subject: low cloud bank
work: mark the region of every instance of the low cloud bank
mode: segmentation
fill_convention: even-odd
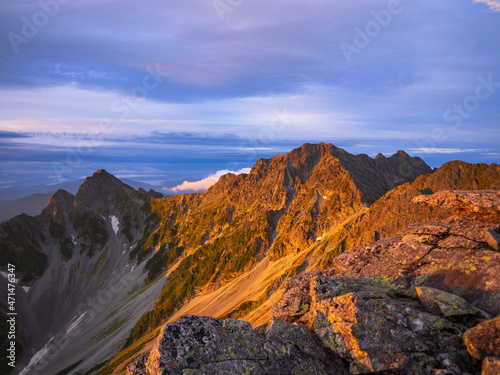
[[[200,192],[206,190],[212,186],[218,181],[221,176],[230,173],[237,174],[246,173],[250,172],[251,168],[244,168],[237,171],[231,171],[226,169],[218,171],[211,175],[201,180],[191,182],[185,181],[181,184],[175,187],[170,189],[171,192],[176,193],[180,193],[186,191],[196,191]]]

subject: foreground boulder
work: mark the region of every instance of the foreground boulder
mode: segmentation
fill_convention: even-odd
[[[281,302],[273,310],[275,317],[291,321],[296,320],[307,324],[321,339],[325,345],[351,363],[350,372],[356,374],[389,371],[400,374],[431,374],[436,370],[475,372],[479,363],[470,357],[461,337],[468,328],[458,320],[447,318],[440,313],[436,315],[428,312],[416,298],[411,298],[412,292],[397,294],[397,286],[391,289],[381,285],[381,280],[366,278],[353,279],[338,277],[329,277],[316,274],[310,276],[308,295],[298,293],[296,288],[287,289]],[[298,318],[297,311],[290,315],[290,307],[302,306],[302,316]],[[472,309],[472,316],[477,312]],[[301,282],[306,283],[303,276]]]
[[[496,357],[488,357],[484,359],[482,369],[481,375],[496,375],[500,374],[500,358]]]
[[[173,323],[166,324],[153,351],[141,357],[128,367],[128,374],[140,375],[179,374],[299,374],[348,374],[346,364],[328,348],[324,347],[318,337],[304,326],[273,320],[267,325],[254,330],[249,323],[232,319],[221,320],[209,317],[201,317],[185,315]]]
[[[500,357],[500,317],[487,321],[481,323],[467,331],[464,335],[464,340],[469,352],[474,358],[482,360],[487,357]]]
[[[471,356],[479,360],[483,360],[481,375],[487,375],[500,374],[500,317],[483,322],[465,332],[463,339]]]
[[[481,319],[490,319],[491,317],[489,314],[471,305],[461,297],[429,287],[417,287],[416,290],[420,301],[424,308],[429,312],[438,315],[442,315],[446,317],[471,315],[472,316],[476,316]]]

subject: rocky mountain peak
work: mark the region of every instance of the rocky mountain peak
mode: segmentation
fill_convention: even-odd
[[[56,191],[49,202],[50,203],[54,203],[71,201],[74,200],[75,196],[72,194],[64,190],[60,189]]]
[[[52,197],[49,202],[46,206],[42,211],[42,215],[57,215],[58,212],[61,212],[74,205],[75,201],[75,196],[67,191],[59,189]]]
[[[303,163],[309,160],[316,160],[322,156],[328,153],[333,149],[338,149],[331,144],[320,143],[316,144],[304,143],[302,146],[293,150],[288,154],[290,160],[299,160]]]
[[[399,155],[405,157],[409,157],[407,158],[411,157],[403,150],[398,150],[395,155]]]
[[[138,193],[131,187],[125,184],[102,168],[94,173],[91,177],[87,177],[78,190],[76,196],[77,199],[86,205],[99,211],[104,214],[109,211],[110,203],[113,205],[120,201],[124,195]]]
[[[284,155],[277,155],[269,159],[260,159],[254,166],[250,174],[259,178],[269,178],[283,180],[287,186],[295,182],[304,183],[313,175],[323,175],[339,168],[349,173],[360,190],[374,197],[366,197],[367,202],[372,202],[390,189],[400,184],[415,180],[419,175],[433,172],[430,167],[420,158],[410,156],[404,151],[400,151],[388,158],[379,153],[374,160],[365,154],[353,155],[344,150],[333,145],[324,143],[314,144],[306,143]],[[281,178],[275,175],[281,173]]]
[[[94,172],[92,176],[86,178],[84,182],[80,187],[77,192],[77,196],[85,195],[88,190],[104,189],[111,186],[129,187],[124,184],[118,179],[103,169],[99,169],[98,171]]]

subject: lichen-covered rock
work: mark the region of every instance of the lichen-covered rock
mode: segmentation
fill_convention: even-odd
[[[485,238],[487,243],[495,250],[499,251],[500,249],[500,233],[497,232],[492,230],[487,230],[485,233]]]
[[[480,191],[441,191],[431,195],[424,195],[413,198],[414,203],[423,204],[434,207],[442,207],[453,208],[458,210],[485,214],[500,214],[500,191],[494,190],[484,190]]]
[[[327,346],[351,362],[351,371],[357,373],[388,371],[399,373],[459,373],[464,371],[477,372],[480,366],[468,355],[461,336],[471,326],[500,313],[500,257],[487,242],[485,233],[492,228],[496,230],[500,223],[500,216],[496,210],[500,196],[499,192],[444,192],[436,195],[421,197],[420,203],[444,204],[461,210],[457,214],[437,222],[415,224],[400,232],[398,236],[380,240],[344,253],[333,260],[333,266],[326,271],[301,275],[300,280],[288,282],[282,301],[274,307],[273,314],[277,317],[287,316],[288,321],[307,322]],[[286,306],[303,306],[288,315]]]
[[[290,322],[297,322],[308,325],[311,306],[322,300],[339,296],[354,292],[359,292],[370,293],[373,295],[397,295],[417,299],[417,294],[408,278],[384,279],[376,276],[355,278],[349,277],[336,277],[334,278],[327,276],[322,272],[315,271],[297,276],[286,281],[283,295],[281,301],[274,305],[272,309],[273,317],[280,320]]]
[[[497,318],[483,322],[465,332],[463,338],[469,352],[474,358],[482,360],[486,357],[500,357],[500,317]]]
[[[482,369],[481,375],[496,375],[500,374],[500,358],[496,357],[488,357],[483,360]]]
[[[498,192],[477,193],[446,192],[433,196],[422,197],[421,201],[447,205],[458,209],[455,215],[435,222],[413,224],[394,237],[384,239],[346,252],[335,258],[330,269],[303,275],[287,282],[282,301],[273,307],[273,315],[278,318],[307,323],[328,347],[350,362],[351,373],[443,374],[479,373],[481,364],[468,353],[473,353],[469,345],[475,338],[471,333],[477,331],[479,344],[471,344],[481,355],[473,354],[477,358],[500,355],[493,349],[500,337],[488,322],[483,322],[464,336],[467,329],[500,313],[500,255],[487,240],[488,233],[499,230],[500,215],[497,209],[500,196]],[[480,330],[489,325],[489,331]]]
[[[312,273],[307,273],[293,278],[287,279],[284,286],[284,292],[282,300],[273,307],[273,316],[281,321],[292,322],[298,321],[301,317],[309,311],[311,303],[311,297],[309,293],[310,281]]]
[[[323,272],[326,276],[338,276],[355,278],[364,277],[378,277],[384,280],[402,280],[412,285],[407,289],[414,291],[414,287],[430,287],[460,296],[470,304],[494,316],[500,314],[500,253],[496,252],[486,243],[485,232],[491,228],[497,228],[500,224],[500,215],[486,214],[458,214],[434,223],[415,224],[400,232],[398,236],[388,238],[345,252],[334,259],[331,268]]]
[[[149,357],[149,352],[138,357],[133,363],[128,366],[127,367],[126,375],[141,375],[146,373],[146,363]]]
[[[490,315],[471,305],[464,299],[456,295],[428,287],[417,287],[416,289],[420,301],[426,310],[437,315],[441,314],[447,317],[456,316],[471,315],[486,319],[491,319]]]
[[[135,375],[194,374],[343,374],[348,374],[345,363],[329,349],[323,346],[319,338],[305,326],[273,320],[264,328],[258,331],[252,329],[249,323],[232,319],[221,320],[209,317],[201,317],[185,315],[173,323],[166,324],[159,338],[158,343],[149,355],[146,365],[146,369],[142,370],[141,363],[145,357],[141,357],[129,368],[129,372]]]
[[[473,371],[476,364],[470,358],[461,337],[467,328],[462,324],[446,319],[439,310],[437,315],[426,312],[419,301],[415,291],[409,292],[404,278],[397,280],[385,280],[375,277],[348,278],[344,277],[329,277],[316,273],[309,276],[309,293],[306,293],[306,274],[301,276],[300,283],[290,283],[290,287],[284,295],[283,300],[272,312],[277,315],[283,315],[282,306],[297,305],[307,299],[309,308],[302,316],[296,317],[297,321],[308,321],[308,325],[322,340],[325,345],[351,363],[351,373],[361,374],[371,372],[392,371],[396,373],[425,374],[433,371],[456,368],[466,371]],[[471,306],[469,311],[474,314],[476,310]],[[296,294],[297,288],[302,291]]]
[[[351,373],[358,374],[393,370],[398,373],[419,374],[431,373],[435,369],[446,369],[452,364],[463,370],[469,370],[469,358],[465,346],[461,343],[460,334],[464,328],[445,319],[422,311],[386,296],[361,293],[351,293],[322,301],[315,305],[311,323],[312,328],[322,339],[325,344],[351,362]]]

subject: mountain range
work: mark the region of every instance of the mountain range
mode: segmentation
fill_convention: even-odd
[[[153,191],[135,190],[102,169],[84,180],[75,195],[59,189],[38,216],[20,215],[0,224],[0,268],[4,275],[9,264],[16,265],[17,356],[16,374],[201,373],[384,373],[451,373],[452,369],[474,373],[482,368],[463,341],[464,332],[500,314],[497,278],[500,262],[495,242],[500,234],[499,206],[500,166],[452,161],[433,171],[420,159],[399,151],[391,157],[354,155],[330,144],[306,144],[286,154],[258,160],[248,174],[224,175],[207,192],[164,197]],[[376,316],[394,314],[396,319],[419,319],[432,335],[413,330],[376,325]],[[453,298],[444,293],[464,299],[469,312],[442,317],[437,300]],[[386,341],[405,342],[413,343],[401,350],[387,348],[384,361],[375,353]],[[366,322],[380,340],[373,343],[357,332]],[[207,354],[207,358],[181,359],[180,347]],[[228,333],[227,344],[210,353],[214,338]],[[468,262],[481,275],[467,278],[463,264]],[[337,311],[335,298],[353,309],[351,313]],[[422,271],[421,261],[424,257],[435,263]],[[2,321],[6,321],[6,299],[1,300]],[[368,311],[365,323],[354,311]],[[7,295],[7,282],[0,283],[1,295]],[[195,340],[210,333],[204,346]],[[446,341],[439,347],[431,343],[438,337]]]

